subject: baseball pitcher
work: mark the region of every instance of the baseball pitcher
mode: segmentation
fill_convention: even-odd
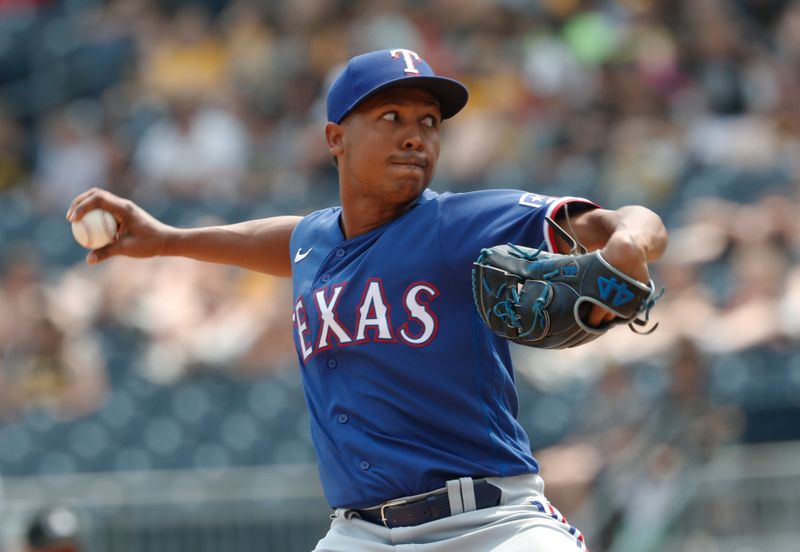
[[[112,212],[121,226],[117,241],[88,255],[89,264],[120,254],[135,257],[174,255],[227,264],[292,278],[294,337],[324,492],[334,512],[329,533],[316,545],[319,552],[573,551],[586,549],[583,536],[547,500],[529,440],[516,418],[518,409],[509,340],[536,347],[559,348],[580,345],[618,323],[644,325],[656,297],[647,264],[661,257],[667,243],[666,231],[659,217],[645,207],[631,206],[611,211],[583,198],[547,196],[520,190],[490,190],[457,194],[429,191],[439,155],[443,121],[457,114],[467,103],[468,89],[458,81],[437,75],[418,53],[400,48],[368,53],[352,58],[328,91],[325,137],[339,174],[341,204],[303,217],[284,216],[214,227],[179,229],[161,223],[129,201],[95,188],[75,198],[66,217],[72,222],[96,207]]]

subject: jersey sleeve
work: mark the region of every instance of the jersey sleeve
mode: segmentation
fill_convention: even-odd
[[[444,258],[454,274],[467,274],[482,248],[489,247],[504,243],[511,243],[535,247],[544,246],[547,251],[556,252],[555,234],[546,221],[546,217],[555,218],[564,205],[573,204],[580,209],[597,208],[596,204],[586,199],[575,197],[554,197],[516,190],[484,190],[475,192],[440,196],[440,241]]]

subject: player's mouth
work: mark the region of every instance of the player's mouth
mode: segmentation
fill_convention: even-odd
[[[390,164],[411,168],[418,168],[422,170],[426,169],[428,165],[428,161],[426,157],[419,155],[409,155],[401,157],[394,157],[389,159]]]

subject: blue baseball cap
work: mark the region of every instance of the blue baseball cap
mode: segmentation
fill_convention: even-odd
[[[454,79],[437,76],[431,68],[417,53],[407,49],[398,48],[375,51],[353,57],[330,87],[327,98],[327,109],[328,121],[339,123],[359,104],[377,91],[400,85],[411,86],[427,90],[433,94],[439,103],[441,113],[443,120],[452,117],[464,107],[468,98],[468,91],[465,85]]]

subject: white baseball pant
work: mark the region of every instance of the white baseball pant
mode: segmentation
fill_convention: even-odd
[[[318,544],[314,552],[536,552],[587,552],[583,537],[548,501],[544,494],[544,482],[537,474],[500,478],[486,478],[489,482],[502,490],[500,506],[465,512],[412,527],[387,528],[361,519],[350,509],[337,509],[332,516],[332,522],[329,532]],[[453,496],[471,485],[462,486],[451,481],[446,487],[451,500],[459,501],[463,504],[475,504],[475,496]]]

